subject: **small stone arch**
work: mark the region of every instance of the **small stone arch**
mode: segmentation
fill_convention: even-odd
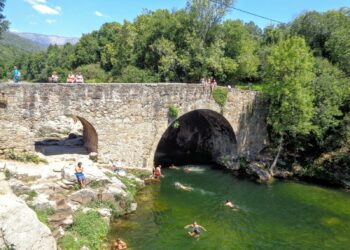
[[[98,135],[95,128],[94,128],[92,124],[85,119],[79,116],[73,116],[81,122],[83,126],[83,137],[84,147],[88,150],[89,154],[91,152],[98,152]]]
[[[233,128],[224,116],[215,111],[207,109],[198,109],[189,112],[183,115],[176,120],[179,125],[178,129],[175,125],[176,121],[172,122],[163,134],[157,146],[154,156],[154,164],[160,164],[167,166],[172,163],[180,165],[189,164],[198,164],[221,163],[223,158],[230,160],[237,157],[237,140]]]
[[[80,116],[68,114],[70,115],[63,115],[51,118],[52,119],[47,118],[36,125],[38,129],[35,138],[35,150],[45,155],[77,154],[82,154],[80,155],[88,154],[92,152],[98,152],[98,135],[96,130],[92,124],[86,119]]]

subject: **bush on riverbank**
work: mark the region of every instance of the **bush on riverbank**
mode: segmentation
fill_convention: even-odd
[[[73,225],[67,230],[65,236],[59,240],[59,245],[64,249],[79,249],[84,246],[88,246],[90,250],[97,250],[101,249],[101,246],[108,233],[108,225],[98,213],[94,211],[90,211],[84,214],[81,210],[75,213],[75,217]]]

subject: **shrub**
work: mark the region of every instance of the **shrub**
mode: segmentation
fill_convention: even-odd
[[[99,64],[90,64],[88,65],[84,65],[79,67],[74,71],[79,72],[80,72],[83,74],[85,82],[90,83],[102,83],[107,81],[108,79],[108,74],[101,68]]]
[[[148,70],[141,69],[133,66],[128,66],[122,70],[122,74],[121,75],[117,80],[117,82],[132,83],[138,83],[155,82],[159,82],[159,76],[156,74]]]
[[[90,211],[84,214],[81,210],[75,213],[75,220],[71,228],[67,231],[65,236],[58,241],[62,249],[79,249],[85,245],[92,250],[97,250],[101,249],[101,246],[108,233],[108,225],[100,215],[94,211]]]
[[[228,89],[220,87],[218,87],[213,90],[212,95],[215,102],[220,106],[221,112],[222,113],[223,113],[223,109],[227,101],[228,95]]]

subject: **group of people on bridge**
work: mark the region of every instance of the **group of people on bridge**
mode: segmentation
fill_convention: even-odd
[[[67,77],[66,82],[69,84],[77,83],[80,84],[84,83],[84,78],[81,72],[74,74],[71,72],[70,72]],[[13,82],[17,84],[20,82],[21,74],[20,70],[16,67],[18,66],[14,66],[12,73],[12,78]],[[59,77],[56,71],[53,71],[51,75],[48,78],[48,82],[51,83],[58,83],[59,81]]]

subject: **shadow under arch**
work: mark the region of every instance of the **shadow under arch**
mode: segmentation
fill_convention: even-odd
[[[50,127],[49,132],[45,132],[45,127],[38,131],[39,137],[35,142],[35,149],[36,151],[48,156],[52,155],[71,154],[75,154],[86,155],[92,152],[98,152],[98,135],[96,130],[92,124],[84,118],[79,116],[73,115],[63,115],[64,121],[71,120],[75,125],[78,121],[82,124],[80,126],[83,132],[71,132],[64,130],[59,129],[60,123],[56,121],[56,126]]]
[[[214,111],[206,109],[199,109],[187,113],[178,118],[179,127],[174,126],[174,122],[167,128],[159,142],[154,157],[154,164],[156,165],[160,164],[166,167],[173,163],[177,165],[196,164],[204,164],[219,163],[219,157],[227,157],[231,158],[237,156],[237,143],[235,134],[232,127],[225,117]]]

